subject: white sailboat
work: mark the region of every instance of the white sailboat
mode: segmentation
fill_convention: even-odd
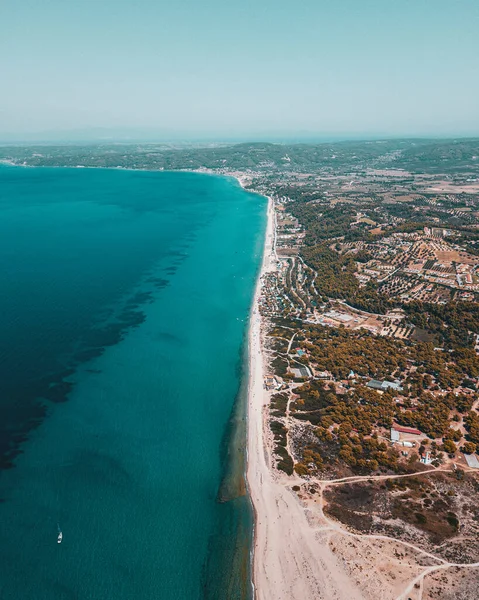
[[[58,530],[57,542],[59,545],[62,541],[63,535],[61,530],[59,524],[57,524]]]

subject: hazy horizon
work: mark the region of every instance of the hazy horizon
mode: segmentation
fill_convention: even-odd
[[[7,135],[0,133],[0,146],[28,146],[37,145],[41,146],[96,145],[148,144],[169,145],[178,147],[187,146],[227,145],[244,143],[309,144],[321,144],[347,142],[363,142],[394,140],[419,140],[423,139],[440,140],[479,139],[479,133],[470,135],[460,134],[426,135],[414,134],[394,135],[366,133],[362,134],[335,134],[324,135],[305,133],[292,134],[248,135],[227,136],[174,134],[166,134],[151,132],[128,133],[114,130],[105,131],[98,127],[98,130],[56,131],[34,133],[27,135]]]
[[[406,0],[391,5],[381,0],[306,1],[294,6],[285,0],[235,3],[213,0],[200,4],[187,0],[167,4],[150,0],[139,0],[134,5],[126,0],[74,3],[55,0],[14,2],[6,0],[0,6],[0,51],[2,58],[2,99],[0,103],[0,142],[103,140],[177,140],[360,139],[403,137],[473,137],[479,135],[479,35],[479,5],[473,0]]]

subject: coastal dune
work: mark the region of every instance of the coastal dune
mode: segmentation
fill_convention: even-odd
[[[261,279],[263,275],[276,269],[276,261],[274,243],[274,210],[271,198],[268,205],[268,218],[261,274],[256,286],[249,333],[248,445],[247,479],[255,514],[253,561],[253,580],[256,600],[361,600],[363,596],[339,564],[328,545],[321,542],[308,522],[306,513],[295,494],[279,480],[278,476],[270,467],[270,457],[266,434],[269,397],[263,385],[264,357],[262,350],[262,326],[258,303],[261,292]]]

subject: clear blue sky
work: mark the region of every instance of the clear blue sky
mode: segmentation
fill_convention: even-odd
[[[22,137],[36,132],[104,128],[121,130],[165,132],[165,136],[264,137],[271,135],[364,135],[479,134],[479,0],[470,0],[208,0],[0,0],[0,134],[12,133]]]

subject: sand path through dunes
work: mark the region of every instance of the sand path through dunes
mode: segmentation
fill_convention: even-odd
[[[248,459],[247,480],[256,515],[253,574],[256,600],[362,600],[363,596],[339,564],[328,546],[319,541],[314,530],[308,523],[305,511],[294,494],[283,484],[278,481],[269,466],[269,459],[265,439],[265,431],[268,397],[263,385],[263,356],[261,350],[261,319],[258,308],[258,301],[261,285],[259,280],[256,290],[250,325],[249,340],[250,371],[248,409]],[[268,211],[268,222],[262,271],[262,275],[276,268],[276,258],[274,254],[274,233],[272,203],[270,199]]]

